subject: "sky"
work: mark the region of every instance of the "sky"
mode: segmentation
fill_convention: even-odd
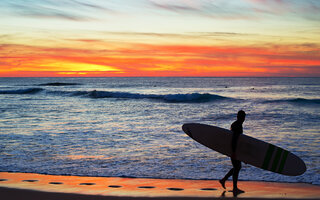
[[[0,0],[0,77],[112,77],[171,76],[256,77],[265,76],[288,77],[320,77],[320,1],[316,0]]]

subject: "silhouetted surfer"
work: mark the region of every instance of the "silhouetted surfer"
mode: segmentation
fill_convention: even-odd
[[[245,120],[246,113],[242,110],[240,110],[237,115],[237,120],[231,124],[231,130],[233,133],[232,140],[231,144],[232,150],[231,160],[233,167],[225,176],[224,178],[219,181],[224,189],[226,189],[225,186],[225,181],[231,176],[233,176],[233,191],[234,195],[236,195],[245,192],[237,187],[237,183],[239,174],[241,167],[241,161],[237,160],[236,150],[237,146],[238,139],[241,134],[243,134],[243,129],[242,125]]]

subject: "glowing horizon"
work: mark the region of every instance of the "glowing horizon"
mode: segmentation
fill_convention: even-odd
[[[139,0],[129,1],[121,0],[115,1],[79,0],[75,1],[67,0],[56,1],[50,0],[31,0],[26,4],[23,0],[0,1],[0,77],[63,77],[68,76],[81,77],[180,76],[253,76],[320,77],[320,1],[252,0],[233,1],[211,0],[200,0],[196,1],[184,0]]]

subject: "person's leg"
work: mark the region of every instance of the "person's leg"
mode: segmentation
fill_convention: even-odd
[[[226,180],[232,175],[233,175],[234,171],[234,167],[230,170],[229,171],[225,176],[223,179],[219,180],[220,183],[224,189],[226,189],[225,184]]]
[[[226,180],[234,173],[234,168],[232,168],[225,176],[223,179],[219,180],[220,183],[224,189],[226,189],[225,184]]]
[[[239,193],[245,192],[241,190],[240,190],[237,185],[239,173],[241,168],[241,161],[235,160],[232,159],[232,163],[234,167],[233,180],[233,191],[238,194]]]

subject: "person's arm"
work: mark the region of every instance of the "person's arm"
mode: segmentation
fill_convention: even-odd
[[[237,144],[239,136],[239,134],[236,134],[234,131],[233,133],[231,146],[232,150],[232,153],[235,153],[236,152]]]
[[[237,128],[235,124],[232,124],[231,129],[231,130],[233,133],[232,135],[231,148],[232,151],[231,158],[236,159],[236,151],[239,135],[238,133],[237,135]]]

